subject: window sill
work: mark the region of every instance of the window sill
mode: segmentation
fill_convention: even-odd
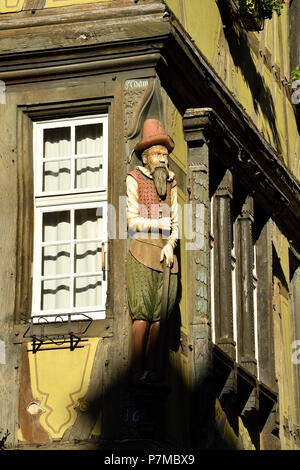
[[[41,330],[41,325],[35,324],[30,325],[29,323],[16,325],[14,327],[15,339],[14,344],[32,343],[33,338],[39,339],[41,336],[46,339],[46,337],[52,338],[61,338],[61,342],[64,336],[67,341],[70,337],[70,330],[73,335],[82,339],[92,338],[94,337],[98,338],[112,337],[113,333],[113,322],[112,318],[105,318],[105,319],[92,320],[87,330],[85,327],[88,325],[83,325],[81,321],[71,321],[69,325],[70,329],[68,331],[68,322],[50,323],[44,323],[42,332]]]

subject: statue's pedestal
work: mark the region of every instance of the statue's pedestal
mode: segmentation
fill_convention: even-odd
[[[122,437],[126,438],[147,439],[152,439],[159,440],[162,436],[164,413],[164,404],[170,392],[170,387],[162,383],[148,383],[143,381],[128,391],[123,403],[122,412]]]

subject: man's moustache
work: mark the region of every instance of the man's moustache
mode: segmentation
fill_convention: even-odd
[[[151,176],[154,174],[157,169],[161,169],[161,168],[165,169],[167,176],[168,178],[169,176],[169,170],[167,165],[162,163],[158,163],[160,164],[157,164],[150,169],[150,172]]]
[[[160,197],[165,197],[167,188],[167,180],[169,175],[169,171],[167,166],[164,164],[160,163],[154,166],[154,168],[150,168],[150,173],[153,178],[155,186],[157,192]]]

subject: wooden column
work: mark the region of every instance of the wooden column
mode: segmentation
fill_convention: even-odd
[[[209,204],[209,176],[208,171],[209,149],[202,132],[207,120],[201,114],[201,109],[190,109],[185,113],[183,121],[184,133],[188,149],[188,186],[190,210],[190,218],[189,223],[192,227],[194,238],[186,242],[187,256],[188,316],[188,330],[189,390],[191,395],[189,399],[190,411],[190,443],[196,443],[199,436],[209,404],[209,397],[213,395],[207,391],[209,386],[207,380],[211,363],[211,338],[209,286],[209,219],[210,215]]]
[[[239,339],[238,344],[238,360],[240,364],[246,367],[251,374],[256,374],[255,344],[254,327],[253,281],[253,245],[252,234],[253,212],[253,201],[252,197],[248,196],[245,201],[240,214],[235,224],[236,253],[237,261],[237,335]]]
[[[299,426],[300,420],[300,373],[299,356],[298,351],[299,351],[300,327],[300,259],[290,255],[290,266],[293,268],[294,272],[291,269],[291,281],[290,285],[291,293],[291,307],[292,311],[293,331],[293,338],[292,349],[294,356],[292,356],[293,363],[294,381],[294,388],[295,412],[296,422]],[[291,266],[291,261],[293,261],[294,267]]]
[[[214,195],[213,226],[213,230],[215,239],[214,244],[214,274],[215,320],[216,344],[221,348],[235,360],[235,344],[233,338],[233,322],[232,299],[231,251],[232,247],[231,212],[232,186],[232,175],[228,169]]]
[[[270,226],[266,223],[256,243],[256,268],[258,281],[257,286],[258,320],[257,329],[258,327],[258,347],[259,369],[259,380],[264,383],[273,390],[277,390],[275,378],[274,345],[273,307],[273,288],[272,283],[273,279],[272,266],[272,242],[270,230]]]
[[[257,284],[257,320],[258,342],[258,370],[259,388],[260,392],[259,397],[259,411],[269,409],[271,411],[267,419],[261,432],[261,449],[279,450],[280,446],[280,441],[276,436],[279,432],[280,423],[279,418],[278,387],[276,380],[275,369],[275,357],[273,305],[273,279],[272,256],[272,236],[270,223],[266,222],[260,233],[256,242],[256,262]],[[273,393],[270,400],[270,389]]]

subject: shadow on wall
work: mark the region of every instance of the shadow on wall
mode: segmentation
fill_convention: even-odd
[[[238,417],[235,417],[236,426],[233,430],[232,409],[226,415],[218,399],[219,389],[223,387],[227,377],[216,380],[212,370],[204,376],[202,380],[190,388],[182,375],[182,362],[189,360],[180,340],[181,334],[181,319],[179,303],[182,294],[180,257],[178,255],[179,265],[179,285],[175,307],[168,320],[164,357],[169,359],[166,367],[163,383],[142,383],[139,387],[131,388],[127,371],[113,374],[115,378],[106,386],[103,392],[93,392],[80,399],[80,406],[76,406],[77,417],[75,423],[65,431],[61,441],[54,442],[40,424],[38,414],[30,415],[26,411],[28,403],[34,400],[30,387],[25,387],[20,395],[20,408],[23,412],[22,427],[25,440],[24,444],[39,445],[47,449],[62,448],[82,449],[91,448],[103,451],[128,452],[138,450],[148,452],[163,453],[189,449],[193,450],[234,450],[244,448],[239,427]],[[92,435],[99,416],[101,416],[101,438]],[[103,350],[98,348],[94,359],[101,368]],[[26,360],[27,373],[23,368],[23,374],[29,378],[29,364]],[[97,383],[93,383],[96,389],[101,390]],[[28,357],[24,344],[24,357]],[[180,252],[179,243],[176,249]]]
[[[239,25],[234,23],[229,8],[228,3],[223,0],[217,0],[217,4],[221,17],[222,22],[224,26],[224,34],[230,50],[231,56],[235,66],[240,70],[245,81],[249,87],[252,97],[254,110],[258,115],[259,108],[264,117],[269,123],[272,134],[273,144],[279,153],[283,153],[276,124],[276,113],[274,101],[271,92],[264,79],[257,70],[250,52],[250,45],[248,39],[247,34]]]
[[[131,452],[138,451],[162,453],[184,450],[240,450],[244,447],[237,428],[237,435],[233,430],[218,400],[218,386],[211,372],[191,389],[180,374],[181,362],[184,358],[181,350],[182,346],[180,341],[181,321],[179,302],[181,295],[181,274],[179,255],[179,279],[176,305],[168,320],[165,347],[165,357],[169,359],[165,369],[165,380],[161,383],[146,383],[131,389],[128,373],[120,374],[116,380],[111,383],[103,394],[95,398],[84,411],[77,410],[77,419],[73,429],[67,429],[63,440],[71,442],[82,439],[84,433],[85,439],[89,439],[96,422],[101,413],[102,419],[101,439],[95,441],[95,447],[104,451]]]
[[[90,424],[91,432],[100,412],[103,418],[102,423],[101,438],[94,441],[94,448],[103,451],[128,452],[129,455],[135,451],[162,453],[172,453],[187,450],[243,450],[241,439],[231,429],[226,415],[222,412],[222,416],[217,416],[221,409],[217,399],[214,381],[211,376],[192,390],[188,388],[171,363],[167,365],[166,379],[163,385],[157,386],[146,386],[133,392],[128,385],[129,379],[126,374],[119,378],[118,382],[112,383],[105,393],[89,404],[89,408],[84,413],[78,412],[77,420]],[[74,439],[79,443],[81,439]],[[70,443],[75,440],[70,439]]]

